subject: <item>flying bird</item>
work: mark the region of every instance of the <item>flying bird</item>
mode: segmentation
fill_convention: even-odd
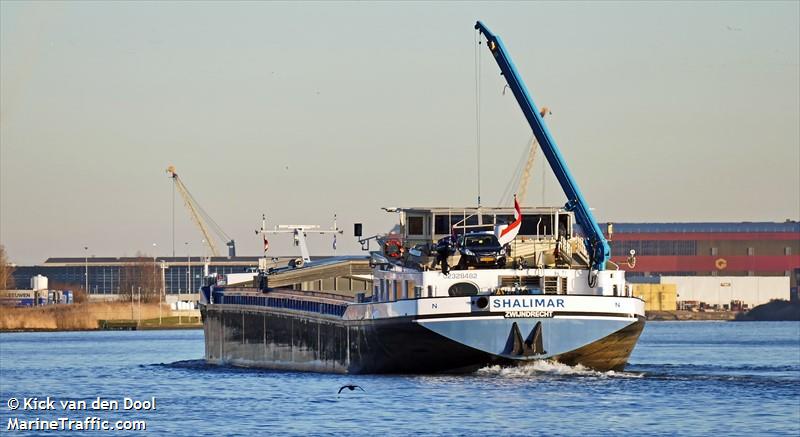
[[[364,389],[357,385],[345,385],[339,388],[337,395],[338,394],[339,394],[345,389],[350,389],[348,390],[353,391],[357,388],[361,390],[361,391],[365,391]]]

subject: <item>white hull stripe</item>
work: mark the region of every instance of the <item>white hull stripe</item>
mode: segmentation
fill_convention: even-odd
[[[627,314],[617,317],[611,316],[586,316],[560,315],[556,315],[552,318],[557,319],[572,319],[595,320],[609,320],[618,321],[620,320],[637,321],[637,318],[633,317],[627,317],[626,318]]]
[[[462,317],[458,316],[450,317],[434,318],[416,319],[412,322],[423,324],[421,323],[434,322],[447,322],[467,320],[488,320],[507,319],[502,315],[497,316],[482,316]],[[637,321],[637,318],[633,317],[625,317],[628,315],[620,315],[619,317],[609,316],[574,316],[570,315],[566,316],[557,315],[551,318],[554,319],[569,319],[592,320],[605,320],[618,321],[623,320],[633,322]],[[527,317],[527,319],[539,319],[535,317]]]
[[[463,317],[457,316],[453,317],[433,318],[417,319],[413,321],[417,323],[438,322],[448,322],[466,320],[484,320],[501,319],[505,319],[505,317],[501,315],[497,316],[473,316]]]

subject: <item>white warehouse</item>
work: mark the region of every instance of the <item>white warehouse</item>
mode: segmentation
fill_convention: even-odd
[[[715,305],[724,306],[735,300],[739,300],[751,308],[777,299],[784,300],[790,300],[790,278],[786,276],[782,277],[708,276],[661,276],[661,284],[677,284],[677,302],[694,301],[703,302],[711,306]]]

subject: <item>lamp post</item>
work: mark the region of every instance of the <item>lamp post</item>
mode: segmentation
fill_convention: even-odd
[[[87,299],[88,297],[88,292],[89,294],[88,285],[88,246],[84,246],[85,254],[85,282],[84,291],[87,295]]]
[[[185,242],[186,249],[187,253],[187,293],[191,293],[192,288],[191,279],[191,262],[189,248],[189,242]]]
[[[159,323],[161,326],[162,309],[163,301],[165,297],[165,271],[167,267],[165,260],[161,260],[161,281],[160,285],[161,287],[159,293]]]
[[[210,257],[208,256],[206,240],[202,238],[201,243],[201,244],[203,248],[203,256],[202,258],[203,272],[201,276],[201,287],[202,285],[202,281],[208,274],[208,268],[210,260]]]
[[[156,291],[159,295],[159,325],[161,325],[162,316],[161,311],[161,302],[160,293],[158,290],[156,283],[157,282],[156,278],[157,266],[156,261],[157,255],[157,244],[152,242],[153,250],[153,274],[152,291]]]
[[[156,275],[157,267],[156,262],[157,254],[156,256],[157,249],[157,245],[156,243],[152,243],[153,249],[153,278],[152,287],[154,292],[156,288]]]

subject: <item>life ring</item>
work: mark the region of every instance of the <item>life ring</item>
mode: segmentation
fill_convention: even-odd
[[[384,244],[384,253],[387,257],[392,258],[400,258],[402,255],[403,248],[402,244],[400,240],[394,239],[389,239]]]
[[[724,270],[727,266],[727,262],[724,258],[720,258],[715,261],[715,267],[719,270]]]

